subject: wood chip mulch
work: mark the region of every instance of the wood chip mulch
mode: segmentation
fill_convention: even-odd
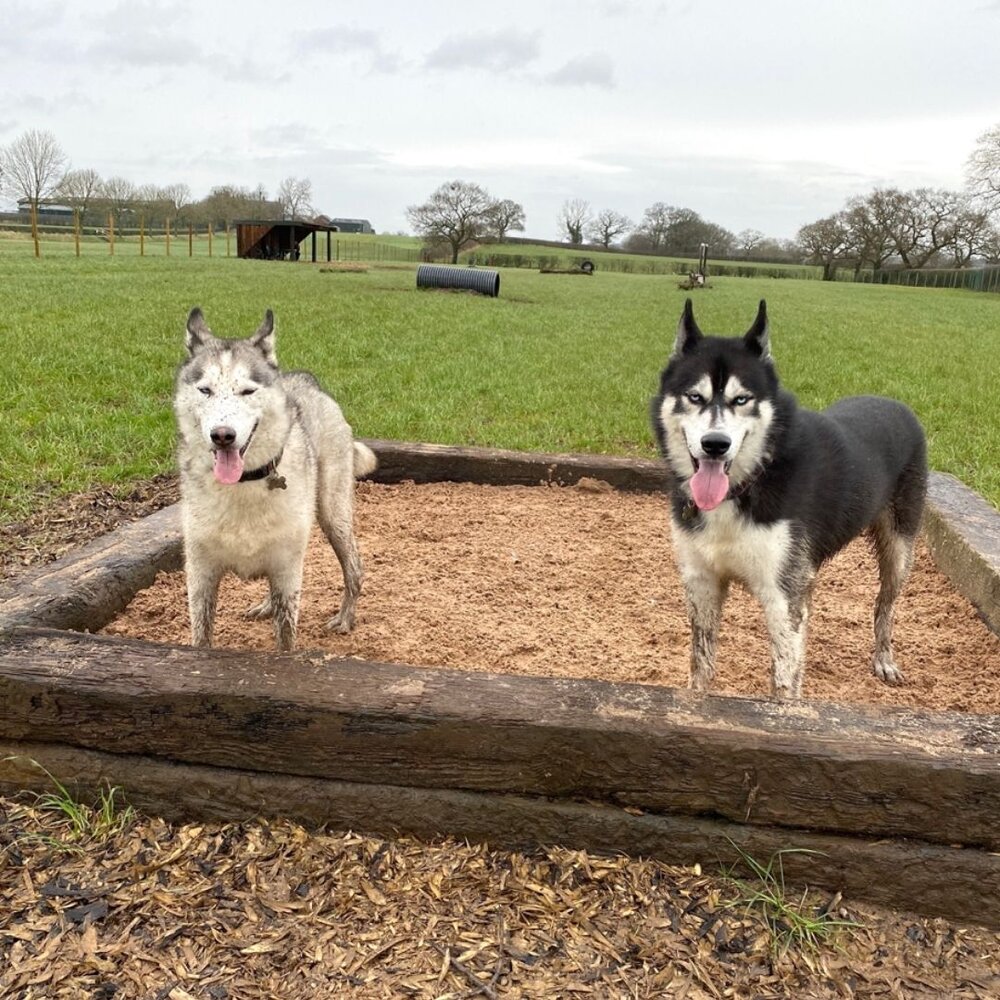
[[[175,825],[139,815],[113,836],[75,838],[67,820],[27,796],[0,801],[0,997],[177,1000],[247,998],[458,998],[462,997],[739,998],[986,998],[1000,996],[1000,936],[989,931],[853,908],[839,912],[861,926],[840,932],[820,949],[777,952],[760,916],[736,904],[732,883],[688,869],[556,848],[530,853],[505,853],[453,841],[380,840],[349,833],[315,834],[290,823]]]

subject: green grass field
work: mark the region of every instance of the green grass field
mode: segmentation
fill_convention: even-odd
[[[0,526],[42,502],[98,483],[122,485],[172,468],[174,427],[170,405],[174,370],[182,354],[184,320],[191,305],[200,304],[218,335],[244,335],[254,330],[267,306],[276,310],[279,356],[286,367],[311,368],[337,397],[359,436],[556,451],[654,455],[647,411],[686,295],[672,277],[600,273],[588,279],[505,269],[500,298],[415,289],[413,266],[392,265],[358,273],[324,273],[319,266],[200,257],[42,257],[7,253],[0,247],[2,365],[0,369]],[[698,321],[706,331],[741,332],[751,323],[759,298],[768,298],[775,356],[782,378],[806,406],[821,407],[841,395],[864,392],[894,395],[912,404],[927,428],[933,467],[956,474],[1000,507],[996,396],[1000,380],[1000,297],[966,292],[770,279],[718,278],[711,289],[695,292]]]

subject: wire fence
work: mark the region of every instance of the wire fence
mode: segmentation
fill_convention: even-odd
[[[144,256],[237,257],[236,227],[187,224],[152,227],[116,225],[111,219],[106,226],[84,226],[60,223],[39,223],[33,232],[30,222],[0,217],[0,256],[22,256],[33,253],[37,256]],[[427,259],[425,252],[418,248],[401,246],[367,237],[334,234],[331,243],[331,259],[339,261],[396,262],[416,263]],[[299,243],[301,251],[295,259],[308,260],[309,236]]]
[[[40,222],[32,233],[32,225],[10,214],[0,217],[0,256],[83,256],[108,255],[147,256],[236,257],[236,227],[187,224],[152,227],[116,225],[111,218],[106,226]],[[656,256],[498,251],[486,246],[460,255],[460,263],[472,266],[504,267],[540,270],[577,269],[589,259],[602,272],[654,275],[687,275],[697,269],[696,261]],[[834,276],[838,281],[931,288],[945,288],[1000,293],[1000,264],[986,267],[860,270],[844,267],[837,269]],[[412,263],[446,261],[451,257],[445,248],[406,246],[367,236],[335,234],[331,240],[330,260],[375,263]],[[708,277],[718,276],[810,280],[822,279],[822,270],[819,266],[721,260],[708,263]],[[308,237],[299,245],[304,249],[298,259],[307,260]]]

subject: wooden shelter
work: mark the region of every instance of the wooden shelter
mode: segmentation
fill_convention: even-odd
[[[317,262],[317,234],[326,233],[326,261],[332,260],[331,234],[339,231],[338,227],[299,220],[252,221],[239,220],[235,222],[237,233],[237,256],[243,258],[273,260],[300,260],[302,242],[311,237],[311,261]]]

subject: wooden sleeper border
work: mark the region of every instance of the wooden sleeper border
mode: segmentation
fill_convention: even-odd
[[[786,879],[901,908],[1000,927],[1000,717],[708,696],[656,686],[500,675],[357,661],[308,651],[284,655],[166,645],[84,634],[105,625],[160,571],[181,565],[179,513],[172,507],[136,522],[19,581],[0,606],[0,791],[47,787],[39,763],[68,786],[90,794],[106,783],[123,787],[133,805],[168,818],[241,818],[281,814],[315,827],[326,824],[377,834],[451,835],[510,848],[557,842],[576,848],[656,857],[671,863],[733,863],[742,849],[762,861],[783,849]],[[586,456],[542,455],[373,441],[381,481],[574,482],[586,475],[632,491],[662,489],[664,475],[658,462]],[[1000,515],[952,478],[934,475],[925,530],[935,557],[996,631],[1000,620]]]

